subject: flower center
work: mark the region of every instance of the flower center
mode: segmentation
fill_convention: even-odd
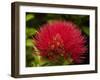
[[[53,59],[59,59],[59,57],[63,57],[64,55],[65,53],[66,55],[66,50],[65,52],[63,41],[60,35],[61,34],[56,34],[52,41],[52,43],[50,45],[48,56]]]

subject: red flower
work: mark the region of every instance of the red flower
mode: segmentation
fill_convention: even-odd
[[[36,46],[40,52],[40,54],[41,56],[46,58],[50,60],[56,60],[60,58],[61,57],[65,58],[66,60],[69,56],[74,62],[79,63],[81,62],[81,56],[86,52],[85,41],[86,43],[85,38],[81,33],[81,32],[76,25],[70,22],[64,21],[53,21],[50,23],[48,23],[42,26],[41,27],[39,31],[36,35],[35,39],[36,41]]]

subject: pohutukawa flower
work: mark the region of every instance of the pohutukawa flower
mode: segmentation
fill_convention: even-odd
[[[78,63],[80,63],[82,59],[81,58],[84,53],[86,53],[87,47],[86,49],[85,42],[86,42],[85,38],[82,34],[80,30],[76,25],[71,22],[63,21],[53,21],[50,23],[48,23],[41,26],[38,32],[35,37],[36,45],[36,46],[40,52],[40,56],[45,58],[49,60],[53,60],[54,61],[59,60],[60,57],[62,57],[67,60],[69,58],[73,60],[73,62]]]

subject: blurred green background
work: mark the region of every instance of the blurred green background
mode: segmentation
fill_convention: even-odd
[[[74,23],[79,26],[79,27],[84,35],[86,36],[87,40],[86,44],[88,48],[89,49],[89,16],[87,15],[73,15],[69,14],[71,15],[67,14],[58,14],[42,13],[33,13],[27,12],[26,15],[26,67],[42,66],[46,66],[50,65],[50,64],[46,62],[44,63],[40,62],[42,63],[39,63],[39,57],[35,56],[34,55],[33,57],[34,53],[33,47],[35,47],[33,43],[32,44],[32,39],[35,35],[40,26],[50,21],[55,20],[63,20],[70,21]],[[80,64],[89,64],[89,50],[88,51],[86,57],[87,57],[85,61],[82,63]]]

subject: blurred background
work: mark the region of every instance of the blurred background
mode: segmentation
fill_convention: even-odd
[[[35,46],[32,41],[32,39],[35,35],[40,26],[44,24],[53,20],[63,20],[70,21],[76,24],[77,26],[78,24],[78,26],[82,32],[82,34],[86,36],[86,41],[87,39],[86,45],[88,49],[88,50],[85,56],[86,56],[86,58],[83,63],[79,63],[82,65],[83,64],[89,64],[89,16],[87,15],[79,15],[63,14],[59,14],[43,13],[33,13],[27,12],[26,15],[26,67],[31,67],[38,66],[38,59],[37,60],[37,56],[33,56],[33,45],[35,48]],[[41,65],[39,65],[40,66],[47,66],[50,64],[45,63],[41,63]],[[79,65],[78,63],[77,65]]]

